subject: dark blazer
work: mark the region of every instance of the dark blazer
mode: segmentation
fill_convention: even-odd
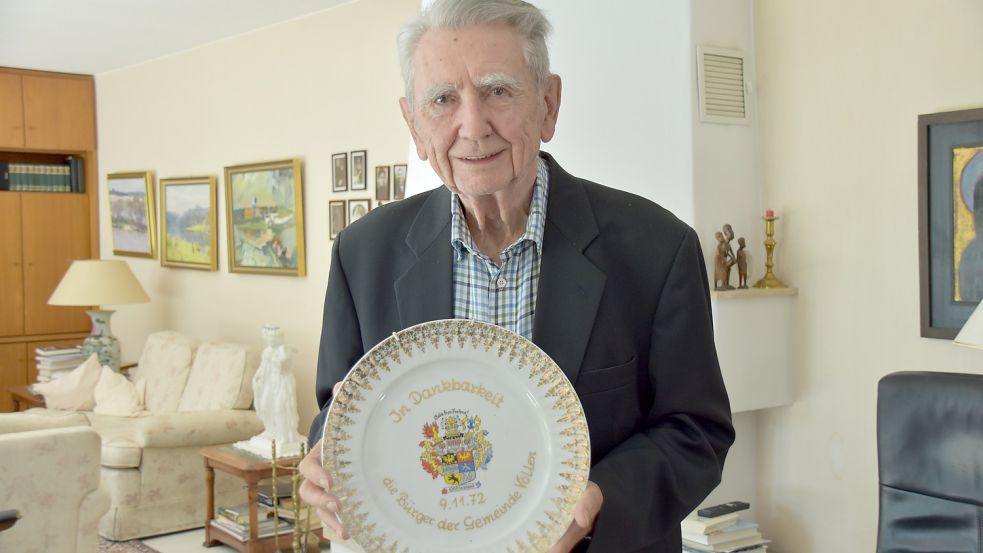
[[[542,154],[549,166],[550,180],[539,287],[532,340],[560,366],[578,391],[587,418],[592,448],[591,480],[598,484],[605,498],[589,549],[590,553],[679,552],[681,548],[679,522],[718,484],[727,450],[734,438],[729,405],[714,347],[707,274],[694,230],[649,200],[570,176],[547,154]],[[442,187],[374,210],[339,234],[335,241],[325,302],[316,389],[321,412],[313,421],[309,439],[312,444],[320,438],[332,388],[365,352],[394,332],[422,322],[453,317],[451,274],[450,192]]]

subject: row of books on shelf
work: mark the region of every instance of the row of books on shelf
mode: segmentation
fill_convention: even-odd
[[[58,347],[54,346],[39,347],[35,349],[36,364],[39,382],[47,382],[64,376],[76,368],[85,361],[86,357],[81,346]]]
[[[84,192],[84,162],[80,157],[69,156],[64,164],[25,163],[0,161],[0,190],[42,192]]]
[[[681,522],[683,553],[765,553],[770,542],[760,532],[756,523],[743,519],[737,510],[716,516],[701,516],[694,512]],[[746,503],[742,510],[748,508]]]

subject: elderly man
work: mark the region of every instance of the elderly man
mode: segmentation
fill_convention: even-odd
[[[539,147],[554,135],[561,98],[561,78],[550,73],[545,39],[550,26],[538,8],[518,0],[437,0],[421,16],[404,27],[398,40],[407,96],[399,101],[420,157],[429,161],[445,186],[376,210],[338,235],[334,246],[324,312],[316,394],[323,410],[312,424],[309,441],[319,439],[333,387],[363,354],[393,332],[421,322],[447,318],[472,318],[496,324],[529,338],[553,358],[575,386],[587,417],[592,449],[590,483],[574,509],[574,521],[550,553],[587,549],[591,553],[680,552],[680,521],[718,484],[725,455],[735,436],[714,347],[705,266],[694,231],[651,201],[571,176]],[[301,493],[329,526],[346,536],[335,516],[343,499],[331,493],[331,478],[320,466],[318,444],[300,466],[306,478]]]

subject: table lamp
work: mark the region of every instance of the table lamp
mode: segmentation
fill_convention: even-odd
[[[977,305],[977,306],[967,321],[954,339],[954,343],[958,345],[980,349],[983,349],[983,301]]]
[[[76,260],[71,265],[48,301],[49,305],[78,306],[95,306],[145,303],[151,301],[124,260]],[[120,368],[120,345],[118,339],[112,335],[110,328],[110,319],[114,311],[110,310],[93,309],[86,311],[92,321],[92,329],[89,336],[84,340],[83,351],[87,356],[92,353],[97,353],[101,365],[105,365],[118,372]]]

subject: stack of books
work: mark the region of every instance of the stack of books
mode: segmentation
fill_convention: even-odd
[[[278,503],[283,503],[285,499],[288,500],[292,497],[292,482],[290,478],[278,478],[275,493],[272,484],[272,480],[264,480],[259,482],[257,495],[259,504],[271,507]],[[284,509],[281,505],[280,510]]]
[[[216,518],[211,521],[212,526],[219,528],[231,534],[241,541],[246,541],[250,539],[249,518],[249,503],[245,503],[234,506],[217,508]],[[273,508],[265,505],[257,505],[257,538],[263,538],[292,533],[294,525],[288,520],[282,518],[278,520],[273,517]]]
[[[307,505],[302,502],[299,503],[298,513],[294,513],[293,484],[290,478],[278,479],[275,495],[274,494],[271,481],[267,480],[260,483],[258,487],[258,503],[262,506],[273,507],[276,502],[278,517],[295,523],[300,520],[302,529],[307,529]],[[310,523],[309,528],[313,530],[321,527],[321,521],[311,507]]]
[[[40,347],[35,350],[36,355],[38,379],[39,382],[47,382],[61,377],[78,367],[86,358],[81,346],[60,347],[52,346]]]
[[[758,530],[758,524],[746,520],[742,520],[739,512],[732,512],[712,517],[706,517],[693,513],[681,522],[683,553],[764,553],[770,540],[766,540]]]

